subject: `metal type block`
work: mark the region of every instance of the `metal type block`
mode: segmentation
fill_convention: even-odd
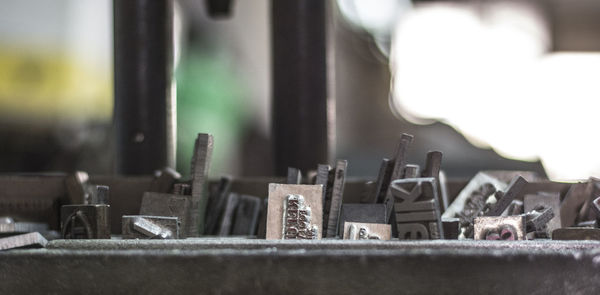
[[[589,198],[588,191],[588,182],[573,183],[563,199],[560,205],[561,227],[568,227],[572,226],[576,223],[578,218],[579,210]]]
[[[280,184],[270,183],[269,188],[268,207],[266,233],[266,239],[286,239],[286,229],[289,229],[289,237],[293,236],[294,226],[300,218],[300,216],[294,216],[294,213],[298,215],[300,210],[298,204],[301,197],[305,213],[310,212],[310,224],[301,226],[305,229],[317,230],[311,238],[320,239],[322,235],[321,224],[322,226],[322,201],[321,201],[323,185],[296,185]],[[285,217],[287,216],[292,221],[288,223]],[[296,236],[296,238],[302,238],[302,236]],[[307,214],[304,214],[305,219]]]
[[[195,143],[191,166],[192,188],[192,211],[190,223],[191,225],[188,234],[191,237],[200,235],[204,230],[204,223],[205,213],[208,197],[206,190],[206,186],[208,181],[208,172],[211,160],[213,147],[213,135],[200,133],[195,142]]]
[[[322,198],[323,204],[323,208],[325,208],[327,199],[327,195],[330,185],[332,185],[333,181],[333,173],[330,165],[324,164],[319,164],[318,166],[316,179],[315,180],[315,184],[320,185],[318,184],[323,185],[323,193]]]
[[[475,240],[526,240],[525,223],[525,217],[521,215],[519,216],[508,216],[504,217],[500,216],[484,216],[476,217],[474,221],[474,236]]]
[[[231,233],[235,216],[235,210],[239,203],[240,196],[235,193],[231,193],[227,196],[227,200],[222,214],[220,220],[218,232],[218,236],[229,236]]]
[[[438,151],[431,151],[427,153],[425,167],[421,174],[421,177],[432,177],[436,179],[437,187],[437,201],[439,205],[441,212],[445,211],[449,204],[446,194],[443,195],[439,192],[441,191],[440,184],[440,176],[442,157],[442,152]],[[404,176],[408,179],[409,177]]]
[[[338,233],[339,221],[340,213],[343,200],[343,195],[345,184],[346,173],[348,164],[347,160],[338,160],[336,164],[335,173],[332,190],[332,195],[330,207],[326,208],[324,217],[326,213],[328,221],[326,231],[326,237],[331,238],[336,237]]]
[[[340,229],[339,236],[342,236],[343,234],[342,230],[345,229],[345,223],[350,222],[367,223],[382,224],[386,223],[385,215],[386,209],[384,204],[343,204],[342,207],[340,217]]]
[[[441,200],[445,200],[446,204],[444,205],[443,209],[443,211],[441,207],[440,209],[442,213],[446,211],[446,210],[450,204],[450,197],[448,191],[448,184],[445,172],[440,170],[439,175],[438,182],[439,192],[438,192],[441,196]]]
[[[529,212],[525,214],[526,220],[526,233],[533,232],[538,232],[547,233],[547,223],[554,217],[553,208],[546,208],[540,211],[535,211]],[[546,233],[544,236],[548,236]]]
[[[94,189],[90,195],[90,200],[89,204],[109,204],[109,188],[108,186],[100,185],[95,185]]]
[[[540,211],[548,208],[552,209],[554,216],[546,225],[546,232],[548,233],[548,237],[555,229],[561,228],[560,205],[560,193],[556,192],[552,193],[542,192],[537,193],[539,194],[528,194],[524,196],[524,212],[530,212],[535,210]]]
[[[376,203],[383,203],[385,199],[390,180],[394,167],[394,161],[386,158],[385,157],[382,161],[379,171],[376,183],[375,188],[373,199],[374,199]]]
[[[586,191],[585,189],[584,195],[587,197],[583,204],[579,209],[575,223],[579,223],[587,221],[596,219],[597,215],[593,211],[593,202],[596,197],[600,195],[600,179],[594,177],[590,177],[587,182]]]
[[[423,239],[438,239],[444,236],[439,206],[437,202],[437,186],[435,178],[431,177],[421,178],[401,179],[392,181],[390,185],[390,190],[394,199],[392,204],[395,220],[393,224],[397,229],[398,239],[412,239],[416,238]]]
[[[1,238],[0,239],[0,250],[6,250],[20,248],[41,248],[46,247],[48,242],[40,233],[36,232],[28,233]]]
[[[348,222],[344,224],[343,237],[344,240],[391,240],[391,224],[364,223],[354,222]]]
[[[232,178],[228,176],[220,178],[219,184],[215,191],[211,193],[209,201],[207,206],[206,217],[205,230],[205,234],[210,235],[215,235],[219,234],[219,223],[223,214],[231,188],[232,184]]]
[[[460,234],[460,220],[457,218],[452,218],[448,219],[442,219],[442,224],[444,232],[444,239],[458,239],[458,238]]]
[[[173,187],[177,180],[181,178],[181,174],[171,168],[167,167],[163,169],[155,171],[155,176],[148,191],[155,192],[168,193],[172,191]]]
[[[265,239],[266,237],[267,216],[268,206],[268,198],[266,198],[261,200],[261,210],[260,212],[258,225],[257,232],[257,238],[260,239]]]
[[[154,216],[177,217],[179,224],[179,235],[182,237],[188,237],[193,236],[191,221],[192,196],[188,195],[180,195],[152,192],[146,192],[143,194],[141,206],[139,213],[141,215],[150,216]]]
[[[238,205],[235,211],[233,226],[231,233],[231,235],[241,235],[252,236],[256,234],[262,203],[261,199],[257,197],[253,196],[245,195],[239,195]]]
[[[110,205],[98,204],[96,205],[63,205],[61,208],[61,234],[63,239],[110,239]]]
[[[139,215],[126,215],[122,217],[122,239],[179,239],[180,228],[178,218],[176,217],[157,216]]]
[[[389,220],[392,214],[394,197],[393,198],[391,188],[389,185],[392,181],[400,179],[404,177],[404,170],[406,163],[406,156],[408,148],[413,140],[413,136],[409,134],[403,133],[400,138],[397,149],[396,149],[393,161],[393,169],[389,180],[387,181],[388,187],[386,191],[384,202],[387,207],[386,218]]]
[[[527,182],[524,178],[520,176],[516,176],[511,182],[508,186],[506,192],[501,192],[499,191],[494,194],[497,200],[496,204],[486,212],[485,211],[484,216],[500,216],[508,207],[525,186]]]
[[[552,240],[600,240],[600,229],[594,228],[586,228],[569,227],[557,229],[552,232]]]
[[[473,236],[473,226],[474,218],[481,215],[487,207],[486,202],[490,196],[494,195],[495,192],[505,189],[508,184],[483,172],[478,172],[462,190],[442,215],[442,219],[453,218],[460,218],[461,231],[463,236],[471,239]]]
[[[289,184],[301,184],[302,182],[302,174],[299,168],[288,167],[287,178],[286,183]]]

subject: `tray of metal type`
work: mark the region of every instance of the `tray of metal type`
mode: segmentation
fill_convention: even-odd
[[[57,240],[49,242],[47,249],[0,251],[0,268],[3,272],[0,287],[4,294],[69,293],[122,293],[167,294],[175,291],[179,294],[406,294],[595,294],[600,286],[600,241],[482,241],[432,240],[428,241],[332,240],[268,240],[233,238],[190,238],[181,240]]]

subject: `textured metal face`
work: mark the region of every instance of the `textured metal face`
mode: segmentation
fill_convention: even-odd
[[[346,222],[344,228],[344,232],[343,239],[350,240],[391,240],[391,224],[364,223],[350,222]]]
[[[311,228],[316,227],[315,239],[320,239],[322,235],[322,193],[323,185],[300,185],[278,184],[269,184],[269,193],[267,219],[266,239],[285,239],[284,228],[287,222],[284,218],[287,210],[285,209],[298,205],[298,215],[300,212],[300,202],[295,203],[294,198],[287,198],[291,195],[302,196],[303,210],[310,211],[310,221],[305,228]]]
[[[316,239],[319,233],[319,226],[311,224],[312,219],[311,208],[306,205],[303,195],[289,195],[285,196],[283,208],[283,218],[282,222],[283,226],[282,233],[283,239]]]
[[[525,225],[525,217],[521,215],[518,216],[508,216],[504,217],[496,216],[483,216],[475,218],[474,229],[474,240],[526,240]]]

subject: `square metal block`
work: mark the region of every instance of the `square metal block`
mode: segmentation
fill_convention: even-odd
[[[525,216],[521,215],[516,216],[508,216],[504,217],[500,216],[483,216],[475,218],[474,229],[474,240],[526,240],[525,221]]]
[[[284,231],[287,222],[284,218],[286,213],[286,206],[298,201],[298,196],[301,197],[301,202],[303,205],[302,210],[310,210],[310,220],[309,224],[310,228],[315,228],[316,232],[313,238],[321,239],[322,235],[322,195],[323,185],[301,185],[279,184],[271,183],[269,186],[268,205],[267,220],[266,239],[285,239]],[[294,197],[296,200],[289,199]]]
[[[96,204],[94,205],[63,205],[61,208],[61,229],[63,238],[68,239],[110,239],[111,228],[110,227],[110,206],[103,204]]]

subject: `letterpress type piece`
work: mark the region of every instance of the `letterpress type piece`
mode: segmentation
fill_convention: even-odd
[[[213,147],[213,136],[209,134],[199,134],[195,142],[195,143],[191,166],[192,188],[192,212],[190,222],[190,227],[191,229],[188,236],[199,236],[204,230],[204,223],[205,211],[208,197],[205,186],[208,180],[207,178],[211,160]]]
[[[331,238],[336,237],[338,231],[340,212],[343,200],[343,194],[345,185],[346,171],[348,163],[346,160],[338,160],[336,166],[334,179],[332,191],[332,195],[331,204],[327,211],[328,219],[326,237]]]
[[[448,219],[442,219],[443,228],[444,232],[444,239],[458,239],[458,238],[460,234],[460,222],[458,218],[452,218]]]
[[[179,235],[182,237],[186,237],[193,236],[191,221],[192,196],[188,195],[179,195],[151,192],[145,192],[142,198],[142,202],[140,210],[140,215],[155,216],[178,217],[180,230]]]
[[[395,224],[399,239],[441,239],[444,235],[439,208],[437,201],[437,187],[435,178],[429,177],[427,178],[422,178],[402,179],[393,181],[390,185],[390,190],[394,199],[393,204],[393,211],[395,215]]]
[[[524,212],[530,212],[535,210],[537,211],[541,211],[547,208],[551,208],[554,216],[546,225],[547,230],[548,234],[549,234],[556,229],[561,228],[560,205],[560,193],[550,193],[540,192],[536,194],[529,194],[524,196]]]
[[[221,178],[218,186],[215,191],[212,192],[207,209],[206,215],[205,234],[210,235],[214,235],[219,234],[219,223],[226,205],[232,184],[232,178],[227,176]]]
[[[179,239],[179,223],[177,217],[154,216],[138,215],[126,215],[122,217],[122,239]]]
[[[581,228],[569,227],[567,228],[563,228],[557,229],[552,232],[552,240],[600,240],[600,229],[594,228]]]
[[[393,161],[393,169],[389,181],[387,181],[388,184],[395,180],[403,178],[404,169],[406,164],[406,156],[408,148],[413,140],[413,136],[405,133],[403,133],[400,138],[395,154]],[[389,221],[393,211],[393,206],[394,198],[390,189],[389,185],[386,192],[384,203],[386,204],[386,217]]]
[[[386,209],[384,204],[343,204],[340,216],[340,231],[339,235],[342,236],[342,230],[345,228],[344,223],[347,222],[370,223],[382,224],[386,223],[385,215]]]
[[[277,184],[271,183],[269,186],[268,209],[267,218],[266,239],[283,239],[295,237],[296,239],[311,238],[320,239],[322,235],[321,224],[322,226],[322,185],[299,185]],[[309,234],[313,232],[313,228],[315,231],[314,235]],[[306,220],[311,220],[307,225]]]
[[[256,234],[262,202],[260,198],[254,196],[244,195],[240,195],[238,205],[235,211],[235,214],[233,226],[231,234],[234,235],[243,235],[252,236]]]
[[[239,203],[239,195],[235,193],[230,193],[227,198],[226,204],[222,214],[221,219],[219,223],[219,227],[218,236],[227,236],[231,234],[233,224],[235,215],[235,210]]]
[[[316,179],[315,180],[315,184],[324,186],[323,187],[323,194],[322,198],[323,204],[323,208],[326,208],[327,195],[329,188],[333,181],[333,174],[330,166],[325,164],[319,164],[318,166]]]
[[[439,206],[442,213],[448,206],[448,200],[446,195],[441,193],[440,176],[441,169],[442,153],[438,151],[432,151],[427,153],[426,162],[425,167],[421,174],[421,177],[432,177],[436,179],[437,187],[437,201]]]
[[[63,205],[61,208],[61,231],[63,239],[110,239],[110,224],[109,205]]]
[[[491,207],[488,211],[484,213],[484,216],[500,216],[508,207],[516,197],[523,189],[528,182],[521,176],[516,176],[511,182],[508,186],[506,192],[496,192],[495,197],[496,195],[497,200],[496,204]]]
[[[476,217],[474,221],[474,236],[475,240],[526,240],[525,223],[525,217],[521,215],[517,216],[508,216],[504,217],[500,216],[486,216]]]
[[[93,190],[90,196],[90,204],[109,204],[109,188],[108,186],[100,185],[96,185]]]
[[[579,211],[579,210],[584,204],[589,196],[585,193],[588,189],[588,183],[585,182],[581,183],[576,183],[572,184],[570,188],[566,194],[560,205],[561,227],[568,227],[572,226],[576,223]]]
[[[30,232],[32,233],[27,233],[8,237],[0,238],[0,250],[4,250],[22,248],[42,248],[46,246],[48,242],[40,233],[36,232]]]
[[[382,161],[379,171],[376,183],[375,188],[373,199],[374,199],[376,203],[384,203],[391,176],[393,172],[394,166],[394,161],[386,158],[385,157]]]
[[[343,235],[343,239],[348,240],[391,240],[391,225],[387,224],[365,223],[350,222],[346,222],[344,226]]]

